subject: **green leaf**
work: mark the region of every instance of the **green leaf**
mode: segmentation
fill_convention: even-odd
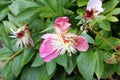
[[[80,7],[85,6],[88,2],[88,0],[78,0],[77,3],[78,6]]]
[[[47,23],[43,21],[45,20],[37,19],[32,18],[29,25],[32,30],[33,33],[31,34],[36,34],[36,31],[38,36],[38,33],[42,35],[42,34],[38,32],[41,31],[46,28],[45,27],[44,24]],[[37,36],[34,37],[39,38]],[[40,35],[39,34],[39,36],[40,36]],[[38,39],[37,38],[37,40],[38,40]]]
[[[7,15],[7,13],[10,11],[8,10],[10,9],[6,8],[0,11],[0,21],[4,19]]]
[[[39,6],[36,2],[32,1],[24,0],[20,1],[22,0],[17,0],[13,2],[9,7],[11,11],[14,15],[16,15],[22,11],[27,8],[34,7],[39,7]]]
[[[70,75],[76,66],[76,57],[74,56],[68,56],[67,59],[67,67],[64,67],[65,71]]]
[[[22,54],[20,54],[20,55],[14,58],[12,64],[12,71],[16,77],[18,76],[21,71],[23,66],[21,64],[22,58]]]
[[[102,38],[100,37],[100,35],[103,36],[104,38],[106,38],[110,36],[110,32],[104,30],[101,30],[99,33],[99,34],[96,35],[96,37],[95,37],[95,45],[101,45],[101,43],[103,42]],[[100,35],[99,35],[100,34]]]
[[[47,7],[41,7],[40,9],[39,7],[40,15],[41,17],[45,17],[49,18],[53,17],[60,16],[57,12],[53,11],[51,8]]]
[[[104,71],[104,67],[103,56],[102,57],[103,52],[99,50],[96,50],[95,55],[96,53],[96,59],[97,57],[96,61],[97,59],[96,64],[95,73],[96,73],[98,80],[100,79]]]
[[[29,19],[34,15],[39,12],[38,7],[32,7],[25,9],[18,14],[17,15],[16,17],[15,17],[17,21],[23,21]]]
[[[22,56],[22,65],[24,65],[30,61],[33,56],[35,52],[35,51],[33,47],[28,47],[30,48],[25,48],[24,52]]]
[[[119,20],[114,16],[107,16],[106,19],[111,22],[118,22]]]
[[[43,0],[46,6],[50,7],[51,9],[53,9],[54,11],[57,11],[59,7],[61,7],[61,6],[59,6],[59,2],[57,2],[57,0],[52,0],[50,1],[50,0],[46,0],[47,1]],[[58,6],[59,6],[59,7]]]
[[[102,78],[106,79],[113,75],[116,69],[116,65],[110,64],[105,64],[104,68],[104,72],[101,78]]]
[[[41,74],[40,69],[39,67],[33,68],[29,67],[25,67],[25,68],[22,73],[21,79],[19,80],[41,80],[40,77]]]
[[[120,76],[120,64],[117,64],[116,72],[118,76],[119,74]]]
[[[62,55],[58,56],[55,60],[56,63],[65,67],[67,67],[67,57],[65,53],[64,55]]]
[[[72,4],[73,2],[74,4],[75,0],[57,0],[59,4],[59,7],[61,4],[61,7],[65,7],[69,8]]]
[[[40,32],[42,33],[52,31],[52,33],[54,29],[54,25],[55,24],[51,23],[48,25],[49,26]]]
[[[53,78],[55,78],[52,80],[67,80],[65,78],[67,74],[66,73],[64,69],[62,68],[64,67],[59,66],[58,65],[57,70]]]
[[[86,33],[86,31],[83,31],[81,34],[81,36],[83,36],[87,39],[88,43],[90,43],[94,44],[94,40],[91,36]]]
[[[45,0],[47,1],[43,0],[44,1],[46,6],[51,8],[53,11],[58,12],[59,15],[62,15],[62,9],[63,5],[62,7],[62,1],[60,0],[53,0],[49,1],[51,0]]]
[[[30,67],[29,65],[26,67],[25,67],[22,73],[21,78],[20,80],[50,80],[50,77],[47,72],[46,65],[42,65],[38,67],[32,68],[34,67]]]
[[[79,8],[81,9],[77,9],[77,14],[81,15],[80,16],[80,17],[84,15],[85,11],[83,8]]]
[[[7,21],[3,21],[4,26],[8,28],[10,31],[10,27],[11,28],[16,30],[17,29],[15,25],[11,22]]]
[[[92,50],[90,50],[86,52],[81,52],[77,59],[77,63],[78,69],[79,71],[86,80],[92,80],[95,69],[96,61],[96,56]]]
[[[51,77],[50,76],[47,71],[45,63],[44,65],[42,65],[39,67],[40,71],[39,69],[40,74],[38,75],[40,75],[40,79],[43,80],[50,80]]]
[[[39,53],[38,53],[34,61],[31,66],[34,67],[36,67],[41,66],[44,62],[44,60],[40,57]]]
[[[63,4],[67,4],[66,3],[65,1],[57,0],[39,0],[39,2],[40,2],[42,6],[45,6],[42,8],[46,7],[46,10],[45,8],[43,12],[42,10],[42,14],[40,14],[41,16],[48,17],[52,17],[57,15],[62,16],[63,15],[62,11],[63,13],[62,9],[64,5]],[[48,15],[45,16],[44,13]],[[62,5],[62,1],[63,3]],[[66,6],[67,5],[65,5],[65,6]],[[51,11],[51,12],[50,13],[50,11]],[[48,13],[47,14],[47,12],[48,12]],[[53,14],[53,15],[52,16],[52,14]]]
[[[108,37],[110,38],[106,38],[113,47],[116,47],[119,43],[120,45],[120,39],[118,38],[112,37]],[[107,50],[112,50],[113,48],[104,41],[103,43],[102,41],[100,48]]]
[[[70,10],[63,8],[63,14],[66,15],[70,15],[74,14],[74,12]]]
[[[13,53],[10,49],[3,44],[4,47],[0,49],[0,60],[5,60],[9,58],[9,55],[10,57]]]
[[[94,21],[99,23],[100,22],[106,19],[106,16],[100,15],[96,17],[95,17]]]
[[[111,1],[107,1],[107,2],[103,4],[103,8],[106,10],[103,12],[104,14],[111,11],[116,7],[119,2],[118,0],[109,0]]]
[[[111,27],[109,22],[105,20],[99,22],[99,27],[104,30],[109,31],[111,30]]]
[[[24,25],[22,24],[21,23],[17,21],[16,17],[9,13],[8,14],[8,18],[10,22],[10,23],[14,24],[12,23],[16,24],[13,26],[17,25],[15,26],[20,27]]]
[[[12,71],[12,62],[10,60],[10,62],[6,64],[3,66],[2,65],[1,73],[3,80],[11,80],[9,79],[14,80],[15,78],[15,77]]]
[[[107,14],[107,16],[112,15],[116,15],[120,14],[120,8],[116,8],[114,9],[110,12]]]
[[[8,35],[8,33],[9,32],[5,31],[5,27],[2,25],[0,25],[0,30],[2,33],[1,37],[3,42],[6,47],[7,47],[13,52],[11,45],[10,38]]]
[[[48,74],[50,75],[55,71],[56,67],[56,63],[53,61],[46,63],[46,66]]]
[[[116,53],[114,53],[111,51],[105,51],[103,52],[104,54],[103,53],[104,61],[109,64],[117,64],[118,63],[117,58],[117,57]]]
[[[0,0],[0,5],[5,5],[11,3],[11,1],[10,0],[6,1],[8,0]]]

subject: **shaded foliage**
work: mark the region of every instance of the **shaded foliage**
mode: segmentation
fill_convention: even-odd
[[[91,80],[96,78],[97,79],[107,79],[111,77],[115,72],[119,77],[120,73],[120,64],[119,66],[120,58],[120,50],[119,48],[116,52],[116,46],[120,45],[120,22],[119,24],[120,16],[120,1],[118,0],[102,0],[103,4],[104,12],[102,13],[97,17],[93,20],[90,21],[90,25],[94,26],[91,30],[87,30],[88,32],[87,34],[86,31],[80,32],[80,26],[84,23],[84,19],[81,17],[83,16],[85,12],[84,7],[86,7],[88,0],[0,0],[0,62],[1,60],[3,64],[6,60],[7,62],[0,67],[0,76],[5,80],[58,80]],[[89,50],[85,52],[77,52],[75,55],[69,56],[65,54],[58,57],[54,60],[48,63],[45,63],[41,57],[39,55],[39,48],[42,42],[41,36],[46,33],[53,32],[53,28],[55,19],[60,16],[65,16],[69,17],[70,21],[71,24],[72,22],[71,28],[69,31],[85,37],[89,43]],[[8,36],[12,35],[11,34],[10,29],[11,28],[15,29],[21,27],[25,24],[23,23],[28,23],[31,30],[31,36],[33,39],[35,46],[36,47],[25,47],[21,50],[20,48],[17,48],[15,44],[16,40]],[[20,53],[15,56],[11,59],[12,60],[7,61],[12,55],[16,54],[18,52]],[[114,75],[113,78],[115,77]]]

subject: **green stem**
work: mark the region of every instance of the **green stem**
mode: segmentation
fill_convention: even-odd
[[[1,67],[8,62],[13,59],[22,51],[24,50],[22,49],[20,50],[15,53],[4,62],[1,63],[0,66]]]
[[[119,54],[118,50],[106,39],[100,34],[96,31],[94,30],[88,29],[94,32],[96,34],[100,36],[98,37],[101,37],[110,47],[111,45],[111,48],[115,50],[117,54]]]
[[[63,12],[62,7],[61,0],[57,1],[59,2],[59,12],[61,16],[63,16]]]

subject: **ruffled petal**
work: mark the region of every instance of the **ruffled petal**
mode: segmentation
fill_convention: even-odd
[[[44,61],[47,62],[49,62],[54,59],[59,55],[61,51],[60,50],[56,50],[54,51],[49,55],[45,57],[44,56]]]
[[[52,38],[53,34],[52,34],[48,33],[50,34],[45,34],[42,36],[40,37],[44,39],[51,38]]]
[[[87,10],[91,11],[93,9],[95,11],[97,11],[96,15],[97,15],[105,10],[102,8],[102,2],[99,0],[89,0],[88,4],[87,5]]]
[[[55,23],[55,27],[59,28],[61,31],[62,32],[67,32],[71,24],[67,22],[70,20],[66,17],[60,17],[56,19]]]
[[[52,45],[51,44],[52,39],[48,38],[50,39],[45,39],[41,45],[40,50],[39,48],[40,55],[42,58],[47,56],[53,53],[51,52],[54,52],[54,49]]]
[[[55,25],[56,25],[61,22],[68,22],[69,21],[68,17],[60,17],[55,20]]]
[[[45,39],[42,44],[39,50],[40,54],[40,58],[41,56],[43,58],[45,62],[48,62],[52,60],[57,57],[60,53],[60,50],[58,50],[54,49],[52,45],[51,44],[51,40],[53,39],[48,38],[50,39]]]
[[[87,10],[89,10],[99,8],[102,6],[102,2],[99,0],[89,0],[89,1],[87,5]]]
[[[87,51],[89,47],[87,40],[82,36],[75,36],[75,39],[76,43],[75,48],[79,51]]]

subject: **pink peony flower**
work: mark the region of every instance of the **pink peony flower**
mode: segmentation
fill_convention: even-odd
[[[89,46],[87,40],[82,36],[77,36],[76,34],[68,33],[67,32],[71,24],[69,23],[68,22],[68,18],[66,17],[60,17],[56,19],[55,24],[55,28],[56,32],[52,34],[48,33],[50,34],[46,34],[41,37],[42,38],[44,39],[43,44],[42,42],[41,46],[39,50],[40,51],[40,55],[44,60],[45,62],[49,62],[57,57],[58,55],[63,54],[67,51],[70,56],[71,54],[76,52],[77,50],[80,51],[87,51]]]
[[[91,18],[92,19],[98,15],[105,10],[102,8],[102,2],[99,0],[89,0],[89,1],[87,5],[86,12],[84,16],[86,18]]]

